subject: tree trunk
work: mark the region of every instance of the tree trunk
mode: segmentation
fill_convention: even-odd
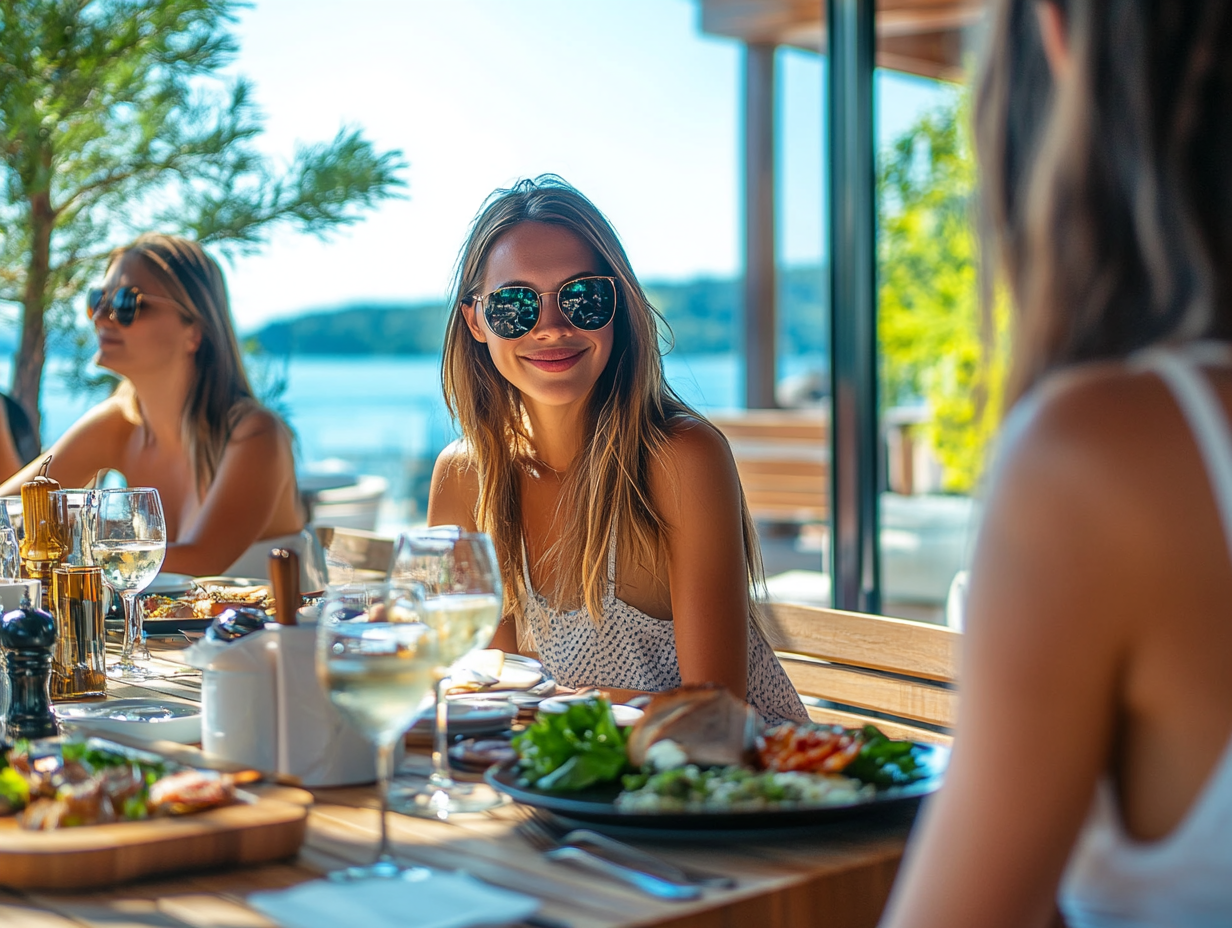
[[[12,395],[26,410],[36,431],[41,429],[40,401],[41,379],[45,361],[46,333],[44,316],[47,298],[46,292],[50,274],[50,247],[52,231],[55,221],[48,190],[31,195],[31,248],[23,303],[21,337],[15,362]]]

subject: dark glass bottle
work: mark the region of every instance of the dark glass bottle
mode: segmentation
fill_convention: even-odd
[[[0,621],[0,647],[4,649],[10,690],[10,701],[7,718],[6,734],[9,740],[46,738],[59,734],[59,725],[52,711],[49,689],[52,657],[56,636],[55,619],[47,612],[32,605],[28,598],[23,598],[21,608],[6,613]]]

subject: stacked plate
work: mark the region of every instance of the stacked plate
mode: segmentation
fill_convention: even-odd
[[[63,728],[67,730],[99,735],[118,734],[145,741],[165,740],[186,744],[200,743],[202,736],[200,706],[168,699],[135,698],[131,699],[111,699],[104,702],[88,703],[64,703],[55,705],[54,710]]]

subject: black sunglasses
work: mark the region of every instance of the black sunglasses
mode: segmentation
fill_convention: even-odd
[[[601,329],[610,323],[614,315],[617,301],[616,278],[601,276],[585,276],[566,282],[555,292],[561,312],[575,328],[590,331]],[[474,297],[493,333],[504,339],[517,339],[532,331],[540,318],[543,298],[554,291],[538,292],[523,286],[508,286],[497,289],[484,297]]]
[[[110,293],[101,288],[92,288],[87,292],[86,303],[87,316],[92,321],[101,312],[106,311],[111,319],[121,326],[130,326],[146,301],[155,300],[173,303],[184,310],[183,304],[173,298],[144,293],[134,286],[119,287]]]

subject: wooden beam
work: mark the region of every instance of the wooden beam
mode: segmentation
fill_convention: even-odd
[[[745,406],[751,409],[775,408],[776,360],[776,181],[775,147],[776,69],[774,44],[754,44],[745,47],[743,132],[744,138],[744,276]]]
[[[793,685],[800,694],[872,711],[886,713],[901,718],[949,728],[955,725],[958,697],[957,691],[874,673],[819,662],[797,659],[783,652],[778,652],[779,659]]]
[[[961,633],[942,626],[830,609],[774,602],[765,608],[776,635],[773,643],[776,648],[823,660],[950,683],[957,681],[962,638]]]
[[[877,39],[876,60],[878,66],[939,79],[962,80],[967,32],[980,22],[986,5],[983,0],[880,0],[877,4],[876,35]],[[700,0],[701,30],[705,33],[730,37],[746,42],[770,43],[825,53],[827,44],[823,2],[796,0]]]

